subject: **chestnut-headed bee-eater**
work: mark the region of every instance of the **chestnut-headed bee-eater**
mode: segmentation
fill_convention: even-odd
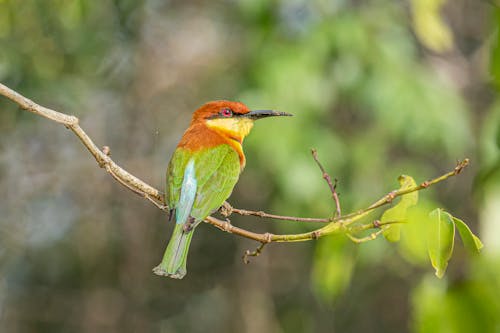
[[[156,274],[180,279],[186,275],[186,261],[190,243],[196,226],[209,215],[218,210],[231,193],[246,162],[242,147],[243,140],[249,134],[255,120],[273,116],[292,116],[287,113],[268,110],[251,111],[243,104],[239,102],[221,101],[214,101],[205,104],[194,112],[190,125],[183,135],[170,161],[167,171],[167,175],[165,199],[170,211],[170,221],[175,220],[174,230],[160,265],[152,269]]]

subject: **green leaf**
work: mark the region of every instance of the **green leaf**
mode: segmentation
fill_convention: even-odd
[[[413,206],[418,202],[418,193],[419,192],[415,191],[402,196],[400,202],[393,207],[386,210],[383,214],[381,218],[381,222],[398,221],[402,222],[406,220],[407,209]],[[396,224],[392,224],[385,227],[384,228],[383,234],[386,239],[391,242],[396,242],[400,240],[401,226],[402,228],[401,222]],[[416,186],[414,179],[410,176],[405,175],[401,175],[398,179],[400,186],[400,190],[407,189]]]
[[[475,235],[472,232],[465,222],[457,218],[452,216],[453,221],[459,233],[463,243],[466,249],[473,253],[479,253],[482,248],[483,248],[483,244],[479,238]]]
[[[455,225],[453,218],[450,214],[439,208],[434,210],[429,214],[431,221],[429,228],[427,247],[432,266],[434,267],[436,276],[439,278],[443,277],[452,254],[454,245]]]

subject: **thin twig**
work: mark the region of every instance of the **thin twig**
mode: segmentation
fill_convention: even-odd
[[[382,229],[372,233],[367,236],[360,238],[354,236],[349,233],[346,233],[346,236],[352,241],[357,244],[362,243],[376,239],[383,231]]]
[[[263,211],[255,211],[235,208],[226,201],[221,207],[219,211],[223,216],[227,217],[234,213],[244,216],[257,216],[257,217],[291,221],[303,222],[324,223],[328,223],[333,220],[329,218],[316,218],[298,217],[290,216],[278,215],[267,213]]]
[[[348,228],[348,233],[353,234],[359,233],[367,230],[381,228],[385,226],[391,225],[394,224],[402,224],[407,222],[404,220],[397,220],[385,221],[375,220],[371,223],[364,224],[352,226]]]
[[[338,195],[336,191],[337,181],[337,179],[335,179],[335,184],[333,184],[330,175],[328,174],[319,160],[316,149],[311,149],[311,151],[313,158],[322,172],[322,176],[325,180],[327,183],[329,187],[334,201],[336,206],[336,211],[334,215],[334,219],[335,217],[339,217],[341,216],[341,212],[340,201]]]
[[[249,256],[257,257],[258,256],[261,254],[264,247],[267,243],[261,243],[254,251],[246,250],[242,258],[244,263],[247,264],[249,264],[250,263]]]

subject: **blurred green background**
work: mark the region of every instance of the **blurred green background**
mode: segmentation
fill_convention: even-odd
[[[136,1],[0,0],[0,81],[41,104],[80,117],[81,125],[99,146],[108,145],[116,162],[148,183],[162,189],[166,165],[193,111],[206,101],[223,98],[242,101],[252,108],[271,108],[295,114],[295,118],[259,121],[245,143],[248,164],[229,202],[238,207],[299,216],[328,216],[334,210],[329,193],[309,152],[314,146],[328,171],[338,179],[343,212],[359,209],[397,186],[397,175],[410,174],[419,182],[453,168],[457,160],[469,157],[473,164],[461,175],[421,193],[422,206],[445,208],[468,223],[486,244],[481,256],[468,256],[459,241],[444,280],[437,280],[427,259],[414,254],[410,243],[390,244],[382,239],[357,246],[338,236],[297,244],[272,244],[245,266],[240,255],[259,244],[201,224],[189,252],[188,275],[180,281],[155,276],[150,270],[159,263],[171,231],[164,214],[146,201],[123,188],[100,168],[73,134],[61,126],[20,109],[2,97],[0,103],[0,332],[500,332],[500,97],[500,52],[499,39],[500,9],[495,1],[463,0],[350,1],[346,0]],[[263,232],[301,232],[312,228],[301,224],[233,216],[232,224]]]

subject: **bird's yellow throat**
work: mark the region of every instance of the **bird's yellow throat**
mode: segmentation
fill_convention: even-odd
[[[222,118],[210,119],[206,121],[207,127],[216,131],[221,132],[226,135],[233,138],[237,138],[241,141],[244,137],[248,135],[251,130],[253,126],[253,120],[249,118],[241,117],[235,117],[231,118]]]

